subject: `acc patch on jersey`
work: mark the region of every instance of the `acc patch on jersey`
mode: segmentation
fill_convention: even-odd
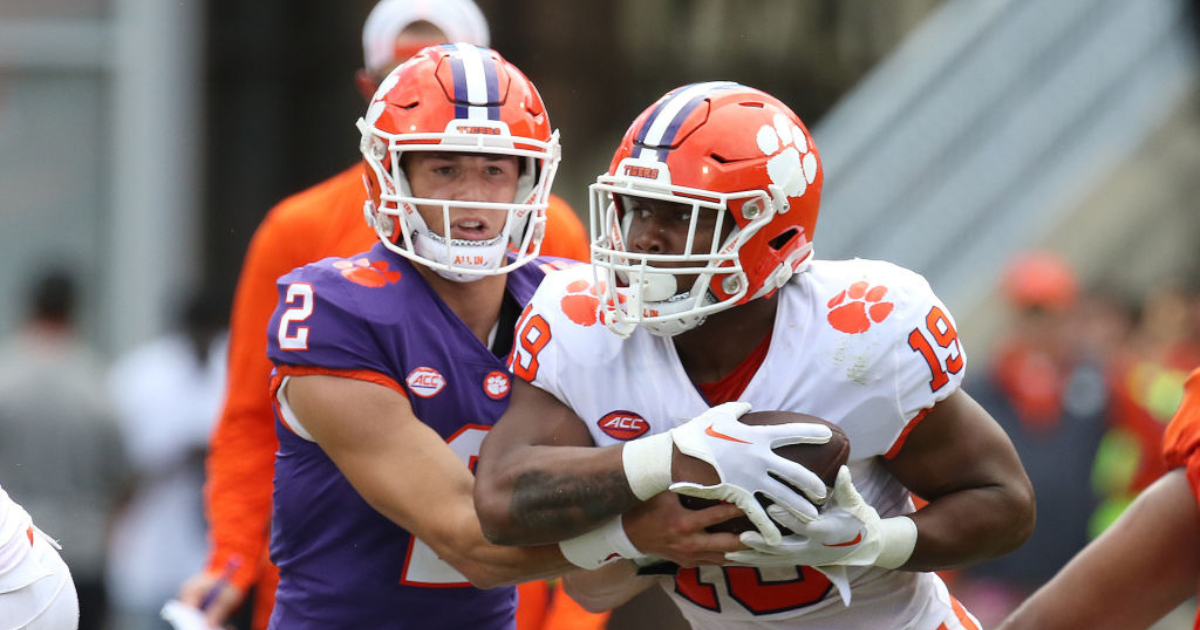
[[[617,410],[607,414],[597,421],[597,425],[604,433],[617,440],[632,440],[645,434],[649,429],[649,423],[639,414],[625,410]]]
[[[443,375],[435,369],[427,367],[418,367],[411,372],[406,379],[406,383],[411,391],[416,395],[424,398],[428,398],[433,396],[440,392],[446,385],[446,381]]]

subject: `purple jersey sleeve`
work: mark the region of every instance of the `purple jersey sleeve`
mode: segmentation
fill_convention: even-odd
[[[398,381],[403,379],[387,361],[387,353],[381,351],[378,334],[373,330],[378,311],[393,311],[401,307],[387,304],[398,291],[394,285],[406,280],[401,271],[378,267],[381,263],[362,265],[351,259],[331,258],[300,268],[281,277],[277,283],[279,301],[268,327],[268,357],[277,365],[301,366],[340,371],[369,371],[379,373]],[[364,267],[373,271],[363,273]]]

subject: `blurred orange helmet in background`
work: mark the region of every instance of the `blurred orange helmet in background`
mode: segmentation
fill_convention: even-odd
[[[1058,254],[1041,251],[1021,253],[1012,258],[1005,269],[1001,285],[1005,297],[1014,305],[1020,308],[1039,308],[1060,313],[1074,306],[1079,295],[1077,274],[1070,264]]]

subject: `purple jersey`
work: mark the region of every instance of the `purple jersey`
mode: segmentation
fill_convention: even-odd
[[[298,269],[278,279],[279,304],[270,322],[268,354],[280,374],[333,372],[383,383],[405,393],[417,417],[442,436],[467,465],[473,463],[485,433],[509,405],[510,378],[503,360],[484,347],[408,262],[379,244],[366,253],[348,258],[329,258]],[[289,413],[281,405],[276,427],[280,442],[276,460],[271,556],[282,572],[270,625],[274,629],[513,629],[517,592],[511,587],[479,591],[421,541],[370,507],[317,444],[296,431]],[[539,264],[528,264],[507,275],[508,293],[518,307],[525,306],[545,273]]]

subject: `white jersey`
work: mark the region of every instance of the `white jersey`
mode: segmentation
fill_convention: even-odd
[[[30,535],[32,523],[30,515],[18,504],[9,497],[2,487],[0,487],[0,577],[22,562],[29,553],[32,542]]]
[[[58,545],[33,525],[30,515],[0,487],[0,630],[77,630],[79,621],[79,609],[77,593],[69,569],[57,551]]]
[[[857,260],[815,262],[780,290],[778,312],[766,357],[738,399],[750,402],[755,410],[786,410],[810,414],[840,425],[852,444],[849,463],[857,489],[885,518],[914,511],[909,492],[882,467],[881,460],[899,449],[913,421],[960,386],[966,361],[950,314],[920,275],[886,262]],[[596,320],[597,299],[590,266],[582,265],[547,275],[518,324],[518,340],[512,362],[513,371],[570,406],[585,423],[597,446],[604,446],[671,429],[711,407],[686,375],[670,339],[653,336],[640,328],[624,341]],[[707,628],[797,627],[842,630],[879,627],[917,629],[958,628],[963,617],[936,574],[886,570],[877,567],[849,568],[854,600],[846,608],[825,576],[808,567],[761,568],[730,566],[681,570],[675,577],[659,578],[692,626]]]

